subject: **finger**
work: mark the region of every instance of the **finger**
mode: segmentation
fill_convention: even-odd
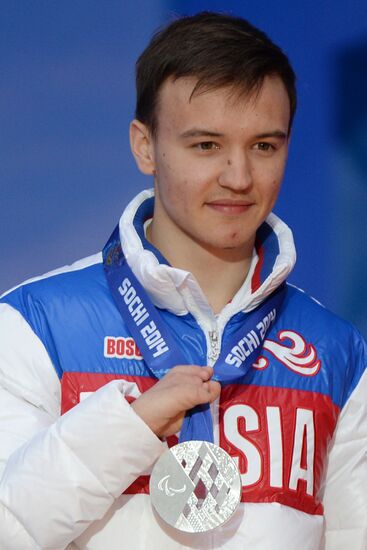
[[[210,379],[213,375],[213,368],[209,366],[184,365],[178,365],[169,370],[167,374],[163,378],[167,377],[171,379],[174,377],[179,376],[189,377],[193,381],[195,378],[201,381],[206,381]]]
[[[221,386],[219,382],[217,381],[210,381],[209,383],[210,401],[209,400],[210,403],[214,401],[220,396],[221,390]]]
[[[198,397],[198,404],[212,403],[216,399],[220,396],[221,387],[219,383],[215,381],[208,381],[204,382],[200,388],[198,388],[197,399]]]
[[[185,374],[200,375],[201,372],[204,367],[203,367],[196,365],[177,365],[169,370],[167,374],[168,375],[172,375],[176,373],[179,374]]]
[[[209,366],[204,366],[200,368],[200,372],[199,372],[201,379],[205,381],[210,380],[213,375],[213,368]]]

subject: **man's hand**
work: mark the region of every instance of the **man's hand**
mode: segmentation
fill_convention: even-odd
[[[181,427],[186,411],[200,404],[212,403],[219,395],[221,387],[219,383],[211,380],[213,369],[208,366],[202,367],[190,365],[173,367],[157,384],[144,393],[131,405],[135,411],[158,437],[167,437],[178,432]]]

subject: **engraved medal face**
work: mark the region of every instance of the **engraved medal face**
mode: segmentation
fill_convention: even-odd
[[[166,451],[158,460],[153,469],[150,480],[150,491],[152,504],[160,517],[170,525],[182,531],[193,533],[203,532],[211,530],[226,522],[236,510],[241,498],[241,478],[234,460],[221,448],[211,443],[203,441],[188,441],[179,444]]]

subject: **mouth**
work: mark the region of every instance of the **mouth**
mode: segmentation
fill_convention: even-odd
[[[240,200],[220,199],[205,203],[208,207],[215,211],[219,213],[230,215],[238,215],[247,212],[253,204],[252,202]]]

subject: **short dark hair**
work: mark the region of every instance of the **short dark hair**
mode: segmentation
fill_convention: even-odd
[[[287,91],[290,102],[290,130],[296,108],[295,74],[287,57],[282,50],[269,39],[266,34],[242,18],[213,12],[202,12],[195,15],[178,19],[154,34],[149,44],[137,60],[136,69],[136,77],[137,99],[135,116],[148,127],[154,136],[157,128],[157,120],[156,116],[160,87],[168,77],[178,78],[186,76],[193,76],[199,78],[192,94],[228,86],[232,86],[245,94],[259,91],[266,76],[275,75],[279,76]]]

